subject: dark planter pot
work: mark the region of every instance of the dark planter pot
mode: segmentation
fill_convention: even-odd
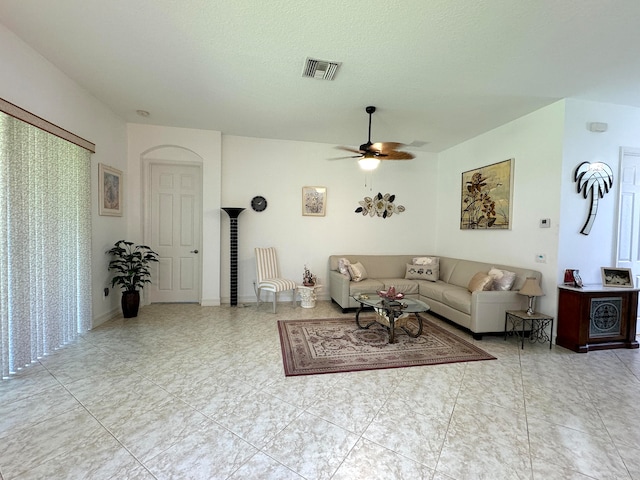
[[[121,304],[124,318],[132,318],[137,316],[139,308],[140,300],[140,295],[139,291],[123,291],[122,294]]]

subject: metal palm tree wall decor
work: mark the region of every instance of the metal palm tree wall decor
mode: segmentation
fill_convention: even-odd
[[[611,169],[607,164],[600,162],[589,163],[585,161],[577,166],[574,175],[574,180],[577,184],[577,193],[582,193],[585,200],[590,193],[591,197],[591,204],[587,220],[580,233],[588,235],[595,220],[597,212],[599,198],[603,198],[613,185],[613,173]]]

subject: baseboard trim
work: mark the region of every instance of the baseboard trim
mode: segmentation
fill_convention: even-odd
[[[202,307],[206,307],[218,306],[222,305],[220,299],[202,299],[200,303]]]
[[[116,307],[108,312],[93,318],[92,323],[91,329],[95,328],[104,323],[120,315],[120,308]]]

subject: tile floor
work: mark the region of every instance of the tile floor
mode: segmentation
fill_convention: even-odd
[[[144,307],[136,319],[110,321],[0,385],[0,477],[4,479],[326,479],[341,480],[410,479],[451,480],[480,479],[640,479],[640,351],[615,350],[577,354],[555,346],[525,344],[522,351],[514,338],[487,337],[478,344],[499,359],[481,362],[287,378],[283,374],[276,319],[338,317],[342,313],[329,302],[319,302],[315,309],[293,308],[290,303],[281,303],[275,316],[265,304],[258,313],[254,304],[243,308],[158,304]],[[449,326],[470,341],[471,337]]]

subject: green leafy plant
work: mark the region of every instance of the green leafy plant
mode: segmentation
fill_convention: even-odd
[[[151,273],[149,269],[151,262],[158,262],[158,254],[149,247],[144,245],[136,245],[132,242],[123,240],[119,240],[106,253],[114,257],[110,262],[108,267],[109,271],[116,272],[111,282],[111,286],[119,285],[123,291],[133,292],[143,288],[145,284],[151,282],[150,277]]]

